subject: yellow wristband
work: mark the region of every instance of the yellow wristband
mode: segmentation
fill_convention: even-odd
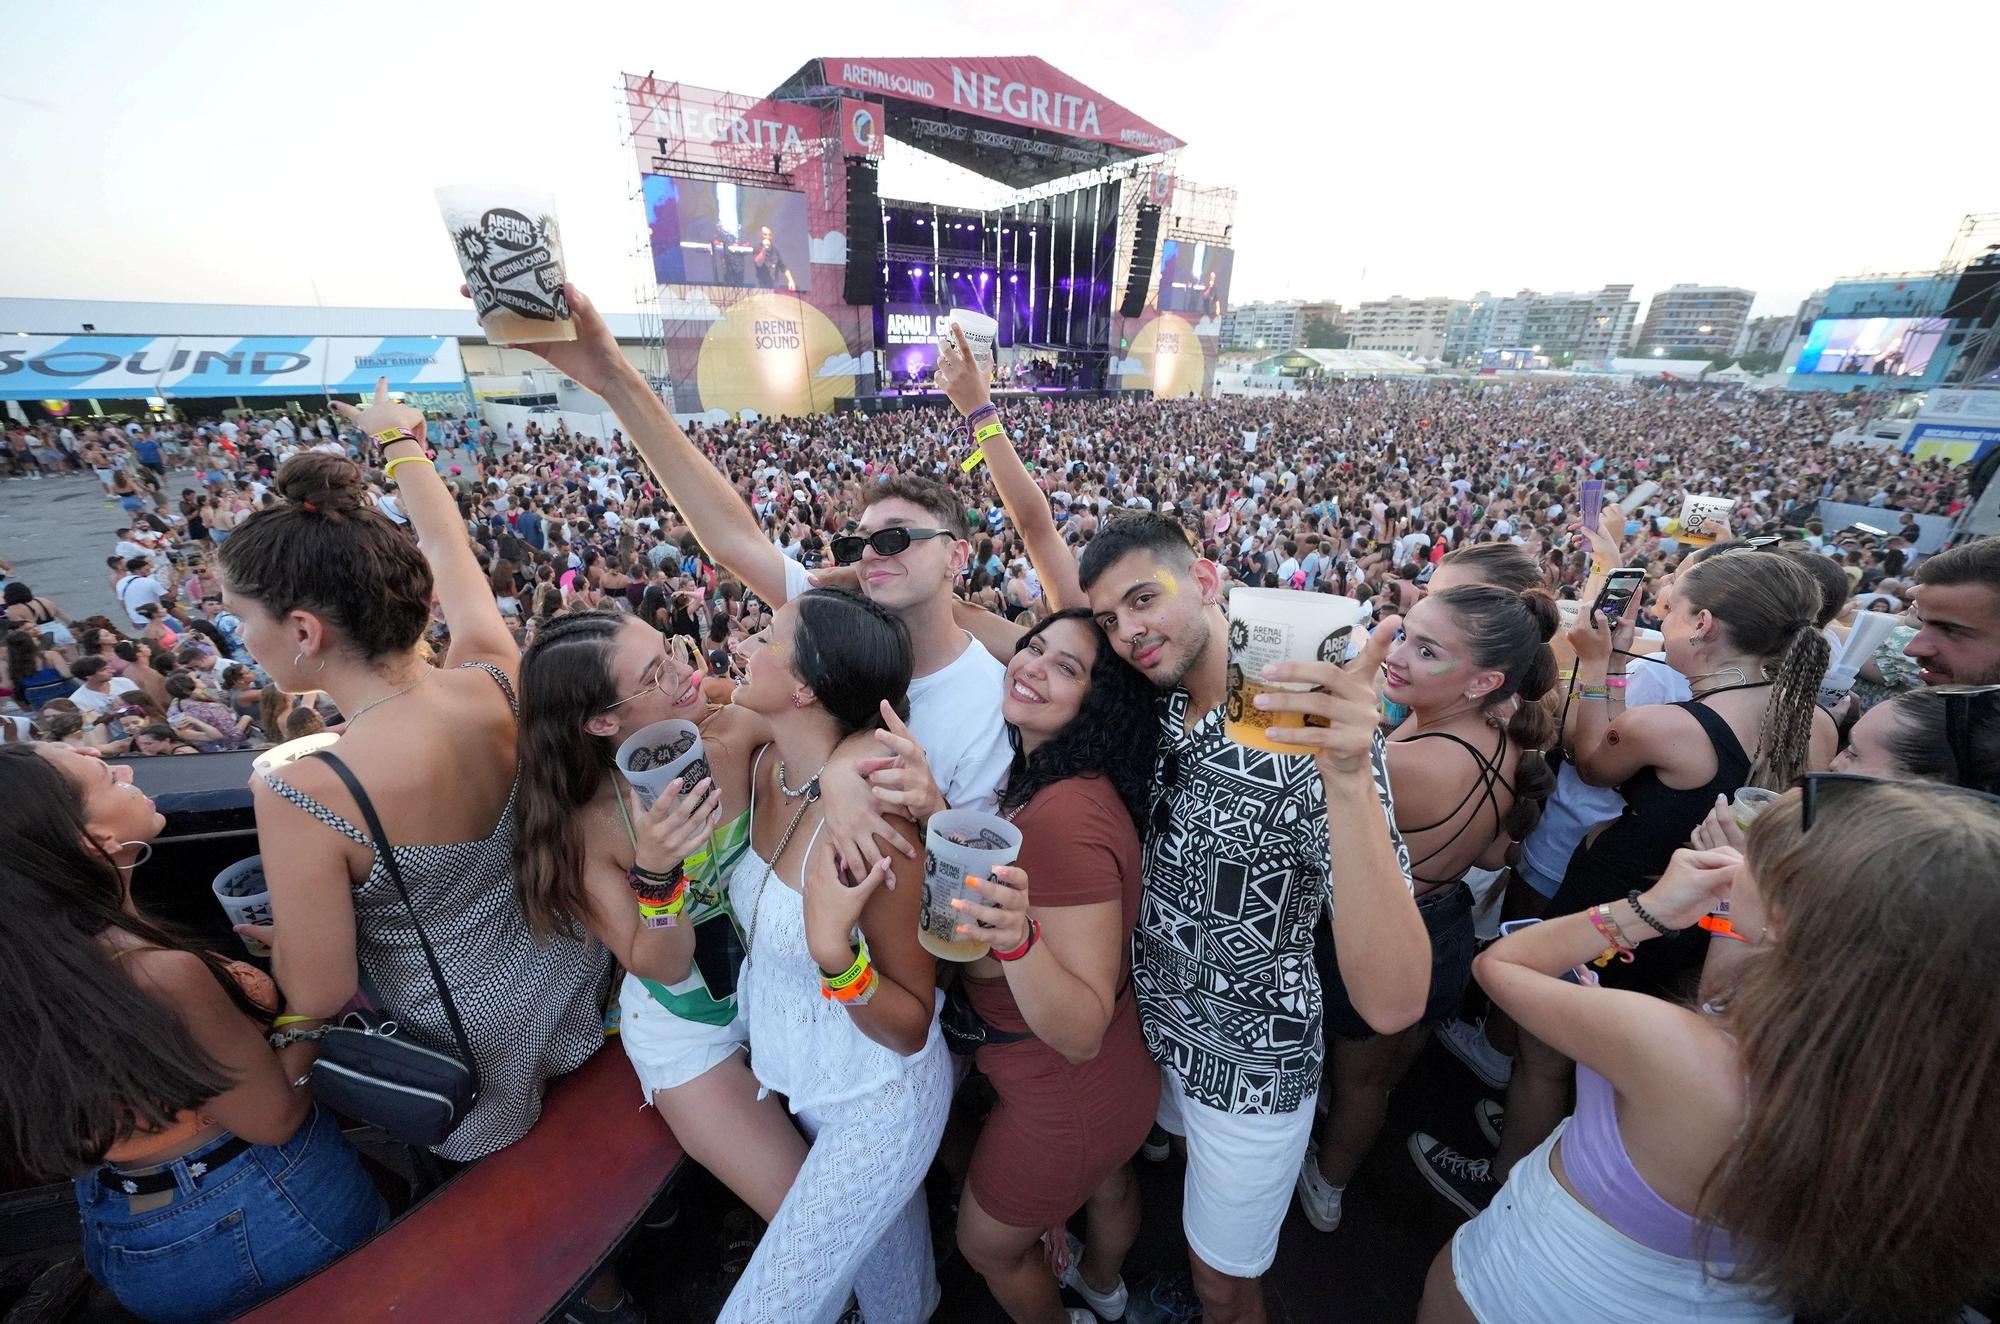
[[[833,977],[825,977],[823,972],[823,983],[829,992],[838,992],[859,980],[869,967],[870,959],[865,937],[859,942],[859,950],[853,962],[847,970],[840,975]]]
[[[423,463],[435,469],[435,463],[426,456],[425,455],[403,456],[389,462],[384,469],[385,477],[390,481],[395,481],[395,470],[402,465],[412,463]]]
[[[1005,428],[996,420],[989,420],[974,431],[973,438],[976,443],[983,443],[993,437],[1004,436]]]
[[[961,471],[969,474],[983,462],[984,458],[983,448],[973,451],[960,465]]]
[[[285,1014],[275,1018],[271,1025],[274,1030],[281,1029],[288,1025],[311,1022],[325,1019],[321,1017],[293,1014]]]

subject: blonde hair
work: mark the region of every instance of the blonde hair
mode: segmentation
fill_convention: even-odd
[[[1815,1321],[1953,1319],[1959,1306],[1991,1283],[2000,1250],[2000,948],[2000,812],[1972,796],[1922,783],[1838,783],[1837,803],[1820,803],[1811,832],[1801,829],[1801,794],[1791,793],[1758,819],[1749,836],[1746,863],[1763,898],[1777,940],[1747,961],[1726,1012],[1748,1084],[1744,1122],[1729,1155],[1710,1177],[1697,1207],[1702,1219],[1729,1230],[1736,1264],[1732,1276]]]

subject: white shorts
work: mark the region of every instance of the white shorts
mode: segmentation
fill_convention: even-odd
[[[1185,1097],[1177,1072],[1162,1066],[1162,1084],[1156,1120],[1163,1129],[1185,1138],[1187,1155],[1182,1222],[1189,1247],[1209,1266],[1232,1277],[1262,1277],[1273,1261],[1316,1115],[1315,1096],[1307,1096],[1294,1112],[1267,1114],[1230,1114]]]
[[[645,1102],[650,1104],[655,1092],[688,1083],[748,1045],[747,1026],[740,1014],[727,1025],[712,1025],[683,1018],[663,1007],[636,976],[626,973],[620,989],[620,1038],[637,1075]]]
[[[1627,1238],[1560,1186],[1549,1160],[1568,1124],[1567,1118],[1546,1141],[1514,1165],[1505,1184],[1484,1211],[1458,1229],[1451,1242],[1453,1277],[1465,1304],[1483,1324],[1537,1324],[1541,1321],[1590,1318],[1609,1324],[1641,1324],[1668,1319],[1717,1324],[1754,1324],[1791,1319],[1791,1313],[1761,1305],[1746,1289],[1719,1281],[1728,1266],[1711,1266],[1707,1274],[1698,1261],[1673,1257]]]

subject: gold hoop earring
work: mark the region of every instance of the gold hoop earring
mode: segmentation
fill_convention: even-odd
[[[305,670],[303,649],[295,653],[294,664],[295,668],[303,675],[317,676],[325,670],[326,661],[324,657],[317,658],[318,667],[310,671]]]

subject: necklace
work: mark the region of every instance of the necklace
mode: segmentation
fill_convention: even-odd
[[[359,718],[372,709],[395,698],[400,697],[425,684],[431,678],[428,670],[426,675],[410,685],[363,705],[345,719],[345,726],[348,732]]]
[[[786,766],[782,759],[778,767],[778,786],[782,794],[788,799],[794,799],[816,793],[818,789],[819,775],[827,764],[822,762],[821,767],[807,782],[804,786],[795,790],[788,785],[785,774]]]
[[[804,796],[785,828],[761,876],[746,927],[745,954],[746,962],[754,950],[754,939],[761,900],[769,881],[774,875],[776,862],[780,859],[807,811],[819,797],[818,778],[827,763],[823,762],[803,790],[797,794]],[[782,786],[782,761],[780,767],[780,784]]]

